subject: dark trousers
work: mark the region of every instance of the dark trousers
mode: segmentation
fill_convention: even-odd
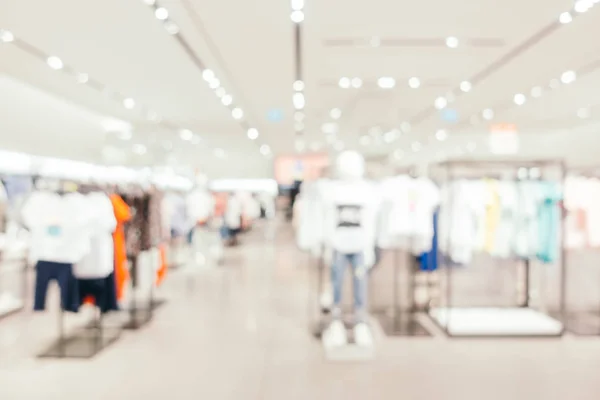
[[[38,261],[36,268],[37,273],[36,276],[35,288],[34,311],[43,311],[45,308],[46,298],[48,287],[51,281],[56,281],[60,287],[61,305],[62,309],[68,311],[77,312],[79,307],[79,297],[78,282],[72,272],[72,264],[60,263],[45,261]]]

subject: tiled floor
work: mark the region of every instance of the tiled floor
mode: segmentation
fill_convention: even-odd
[[[294,249],[290,232],[282,227],[272,241],[266,239],[262,230],[248,234],[239,248],[228,249],[224,266],[191,274],[181,270],[172,274],[161,294],[169,303],[158,311],[151,325],[140,331],[126,333],[118,343],[89,361],[39,360],[34,356],[56,332],[55,315],[32,315],[27,313],[0,322],[0,399],[5,400],[100,400],[160,400],[233,399],[256,400],[353,400],[357,399],[490,400],[596,400],[600,395],[600,339],[529,340],[450,340],[439,337],[416,339],[385,339],[379,343],[377,359],[367,363],[338,364],[325,362],[321,346],[308,334],[308,259]]]

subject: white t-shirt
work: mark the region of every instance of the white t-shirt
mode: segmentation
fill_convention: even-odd
[[[376,242],[376,228],[377,216],[380,200],[380,193],[376,185],[363,180],[351,181],[340,181],[331,182],[324,197],[325,244],[330,246],[333,250],[346,254],[363,252],[368,250],[373,252]]]
[[[385,180],[381,185],[381,190],[384,201],[382,208],[386,215],[381,218],[381,234],[378,240],[383,247],[389,247],[384,244],[392,244],[411,249],[415,253],[427,252],[431,249],[433,233],[433,215],[440,202],[439,188],[429,179],[424,177],[414,179],[408,176],[404,175]]]
[[[31,231],[30,260],[36,262],[41,260],[62,263],[75,263],[81,260],[90,250],[91,222],[93,218],[93,213],[85,196],[77,193],[73,193],[62,196],[51,192],[39,191],[31,194],[21,209],[24,225]]]
[[[243,209],[242,202],[238,195],[231,195],[227,200],[226,208],[224,218],[226,226],[231,229],[236,229],[240,228],[241,224],[241,220]]]
[[[206,221],[211,217],[214,212],[215,206],[215,201],[212,195],[208,191],[198,188],[189,193],[186,199],[187,211],[187,215],[190,220],[191,226],[195,226],[198,221]]]
[[[90,251],[86,254],[84,258],[73,266],[73,270],[74,276],[80,279],[95,279],[104,278],[114,271],[114,244],[112,234],[116,230],[117,223],[111,201],[104,193],[91,193],[86,196],[93,218],[90,222]]]

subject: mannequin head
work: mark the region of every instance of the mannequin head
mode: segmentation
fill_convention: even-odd
[[[365,173],[365,161],[363,156],[359,153],[355,151],[344,151],[337,156],[336,163],[336,174],[339,179],[346,180],[355,180],[363,178]]]

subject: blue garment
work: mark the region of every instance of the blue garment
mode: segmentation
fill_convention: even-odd
[[[364,255],[361,253],[354,253],[346,254],[336,251],[333,255],[333,262],[331,270],[331,276],[333,287],[333,317],[337,319],[341,318],[341,311],[340,307],[342,298],[342,292],[344,280],[344,273],[348,263],[352,267],[353,275],[354,306],[356,322],[364,322],[366,318],[366,307],[367,285],[368,272],[364,262]]]
[[[438,268],[438,226],[439,208],[434,212],[433,219],[433,233],[431,250],[429,252],[423,253],[419,256],[420,271],[436,271]]]
[[[538,209],[538,240],[537,258],[544,263],[552,263],[558,259],[560,247],[559,240],[561,221],[561,207],[562,195],[559,185],[551,182],[541,182],[542,200]]]

